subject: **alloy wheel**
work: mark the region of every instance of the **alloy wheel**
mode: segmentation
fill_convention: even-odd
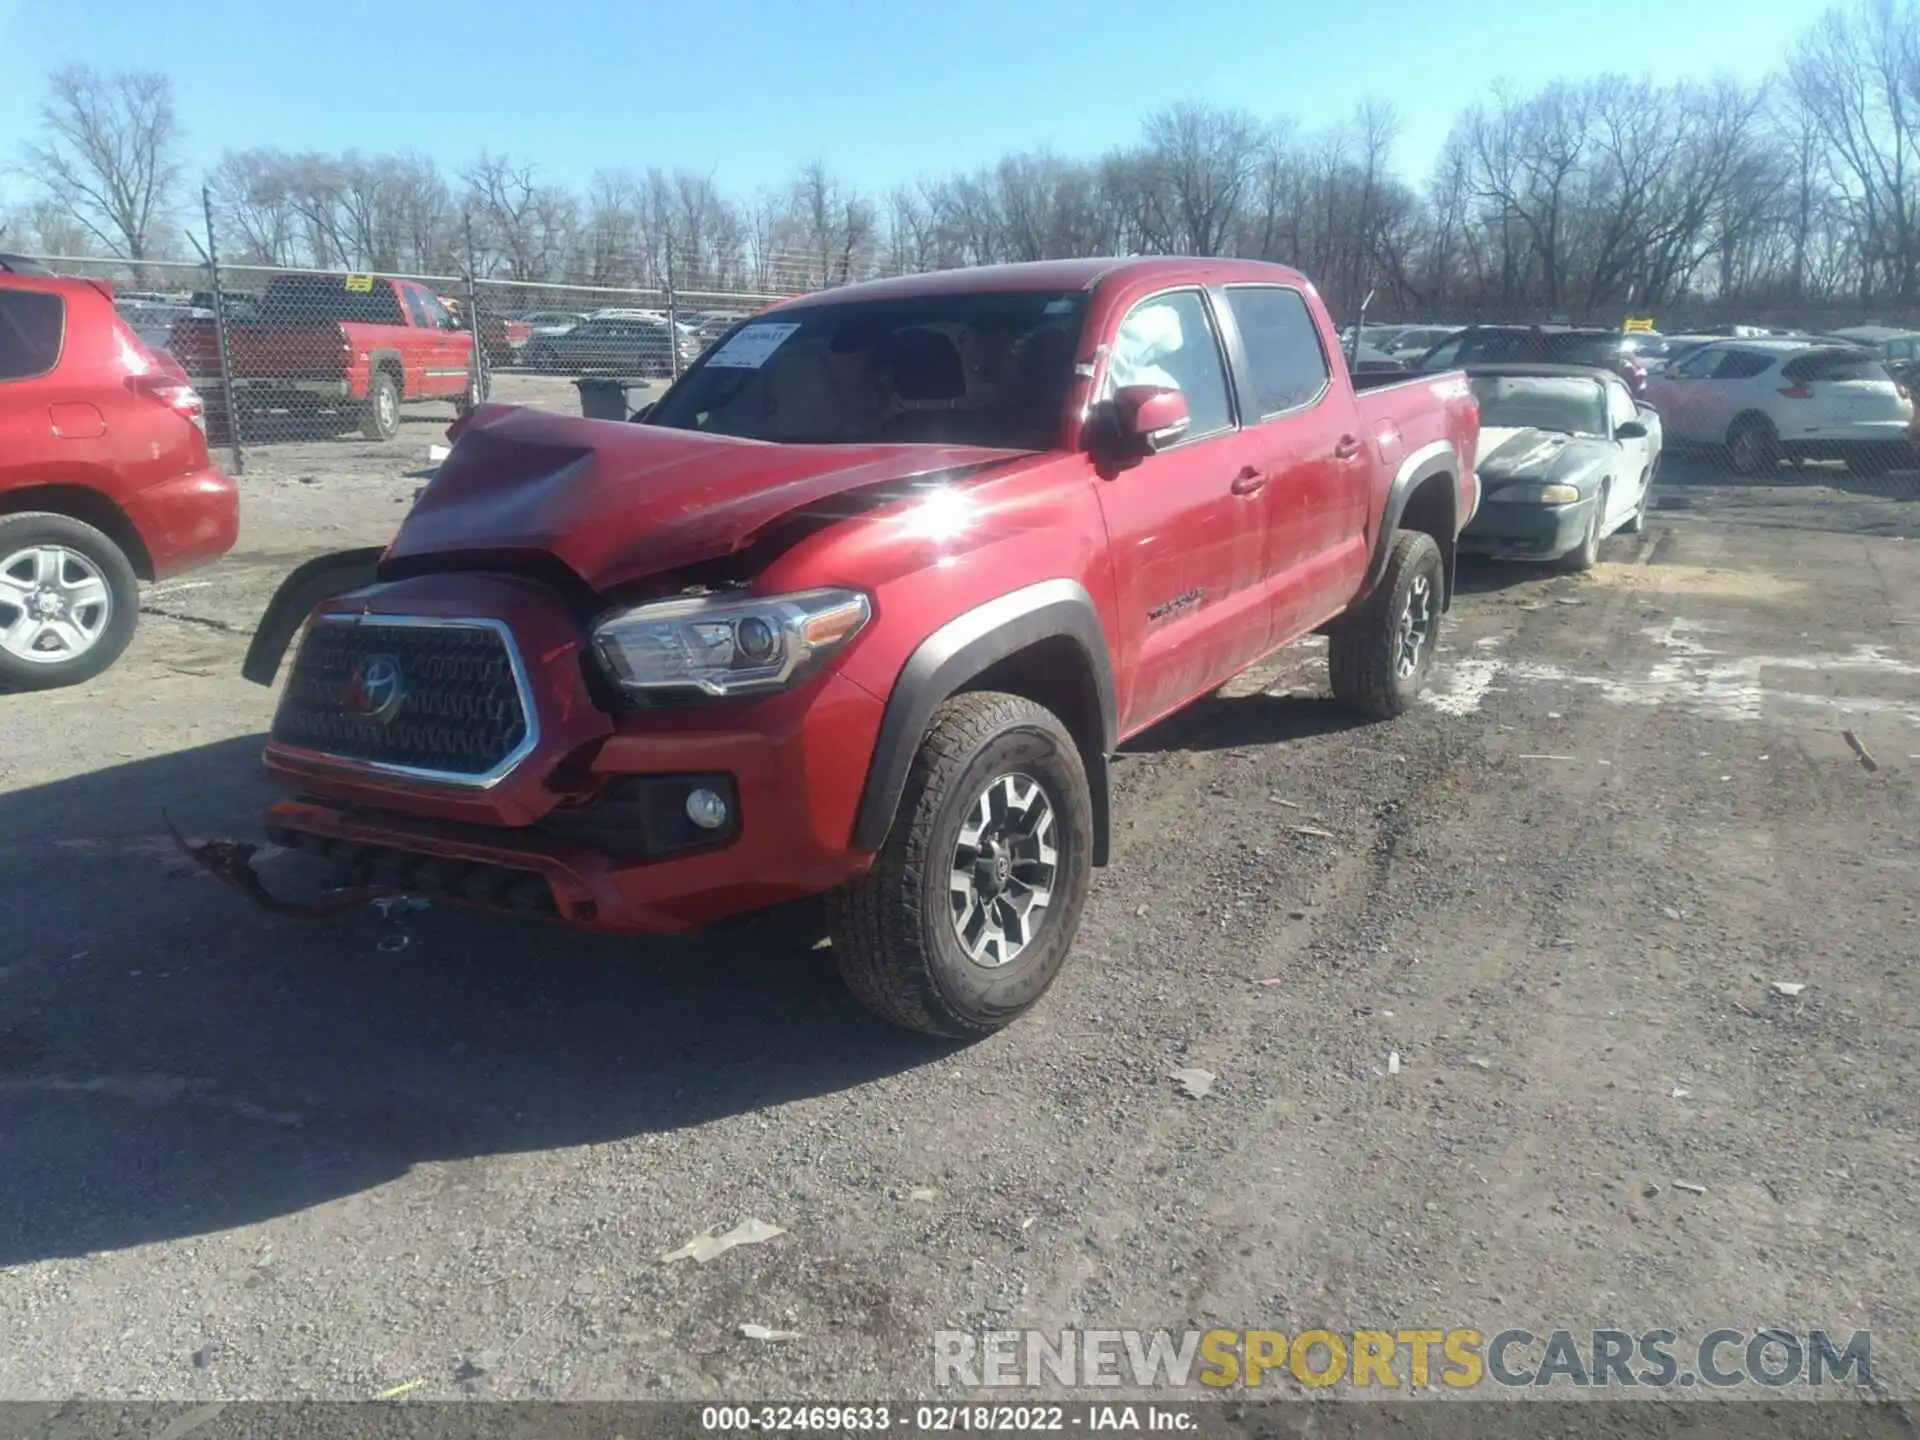
[[[1014,961],[1033,942],[1051,901],[1059,866],[1055,807],[1043,784],[1027,774],[1004,774],[987,783],[966,813],[950,859],[949,892],[952,922],[963,951],[977,965],[996,969]]]
[[[21,661],[38,664],[54,664],[74,660],[92,649],[105,631],[112,616],[113,602],[107,580],[95,562],[79,551],[61,545],[43,544],[17,551],[0,561],[0,648]]]
[[[1404,680],[1414,675],[1432,638],[1435,607],[1433,587],[1429,575],[1419,574],[1412,579],[1399,623],[1395,661],[1397,677]]]

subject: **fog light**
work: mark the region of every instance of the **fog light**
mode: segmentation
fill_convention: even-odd
[[[691,822],[702,829],[715,830],[724,826],[728,820],[728,808],[725,800],[711,789],[699,788],[688,793],[685,803],[686,814]]]

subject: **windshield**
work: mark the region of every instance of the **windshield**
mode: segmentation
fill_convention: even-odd
[[[1471,379],[1471,387],[1479,402],[1483,428],[1534,428],[1600,437],[1607,434],[1605,393],[1600,382],[1576,377],[1482,376]]]
[[[1087,295],[1021,291],[967,293],[801,306],[746,324],[715,346],[663,399],[646,423],[746,438],[793,443],[934,443],[1039,450],[1058,445]]]

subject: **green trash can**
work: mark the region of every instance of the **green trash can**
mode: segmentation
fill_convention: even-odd
[[[649,388],[645,380],[598,376],[588,376],[577,379],[575,383],[581,398],[581,412],[584,418],[627,421],[646,403],[644,397]]]

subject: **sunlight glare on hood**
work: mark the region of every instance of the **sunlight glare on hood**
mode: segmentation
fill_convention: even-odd
[[[976,509],[974,502],[961,491],[944,486],[931,490],[902,516],[902,524],[912,537],[940,541],[957,537],[970,527]]]

